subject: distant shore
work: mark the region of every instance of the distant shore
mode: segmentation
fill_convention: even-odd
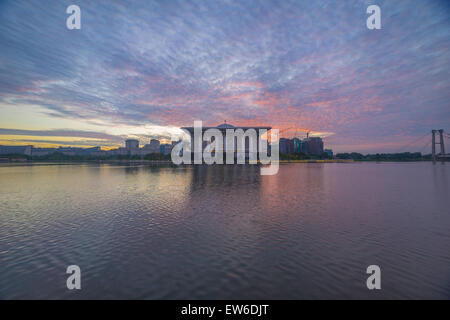
[[[14,159],[8,159],[0,158],[0,164],[40,164],[44,165],[53,164],[83,164],[81,163],[90,164],[135,164],[158,165],[170,165],[177,166],[170,160],[149,160],[143,159],[139,160],[133,159],[123,160],[125,159],[87,160],[52,160]],[[304,163],[350,163],[373,162],[431,162],[431,159],[398,160],[365,160],[343,159],[312,159],[298,160],[292,159],[294,160],[279,160],[279,164],[297,163],[299,164]]]
[[[38,156],[18,154],[4,154],[0,155],[0,163],[6,163],[29,162],[37,163],[41,162],[54,163],[65,163],[69,162],[78,163],[82,162],[89,163],[137,163],[160,164],[172,164],[171,155],[158,153],[148,154],[144,156],[134,155],[105,156],[83,155],[72,155],[56,152],[42,156]],[[419,152],[385,153],[369,154],[363,154],[354,152],[348,153],[338,153],[335,155],[324,153],[318,155],[314,155],[302,153],[279,153],[279,163],[337,163],[360,162],[400,162],[423,161],[432,161],[432,156],[429,154],[424,155]],[[442,161],[440,158],[436,160]]]

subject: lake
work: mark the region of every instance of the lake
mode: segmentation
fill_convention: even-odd
[[[279,174],[261,177],[258,166],[246,165],[187,166],[179,167],[142,165],[94,164],[66,164],[0,165],[0,299],[383,299],[450,298],[450,164],[423,162],[398,163],[296,163],[280,165]],[[66,267],[77,264],[81,269],[81,290],[68,290],[66,286]],[[381,290],[368,290],[366,285],[368,265],[378,265],[381,269]]]

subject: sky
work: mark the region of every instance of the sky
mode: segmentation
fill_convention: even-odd
[[[315,1],[260,0],[158,1],[143,0],[117,1],[106,0],[90,1],[42,1],[0,0],[0,144],[6,145],[119,147],[126,138],[138,138],[144,145],[151,138],[168,140],[184,126],[192,126],[195,120],[202,120],[204,125],[213,126],[225,122],[235,125],[268,125],[279,129],[283,135],[310,133],[324,138],[325,146],[337,152],[359,152],[366,153],[412,151],[429,152],[432,128],[450,131],[450,2],[437,0]],[[370,30],[366,27],[367,7],[376,3],[381,9],[381,30]],[[81,30],[68,30],[66,8],[74,3],[81,8]]]

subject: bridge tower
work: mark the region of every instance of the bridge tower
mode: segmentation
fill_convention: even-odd
[[[440,153],[437,155],[445,156],[445,146],[444,142],[443,129],[435,130],[433,128],[432,133],[432,158],[434,162],[436,159],[436,144],[439,144],[440,146]],[[439,142],[436,142],[436,133],[439,133]]]

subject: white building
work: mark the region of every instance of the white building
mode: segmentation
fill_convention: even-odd
[[[139,141],[134,139],[129,139],[125,141],[125,148],[127,151],[129,156],[130,155],[138,155],[140,154],[139,145]]]

